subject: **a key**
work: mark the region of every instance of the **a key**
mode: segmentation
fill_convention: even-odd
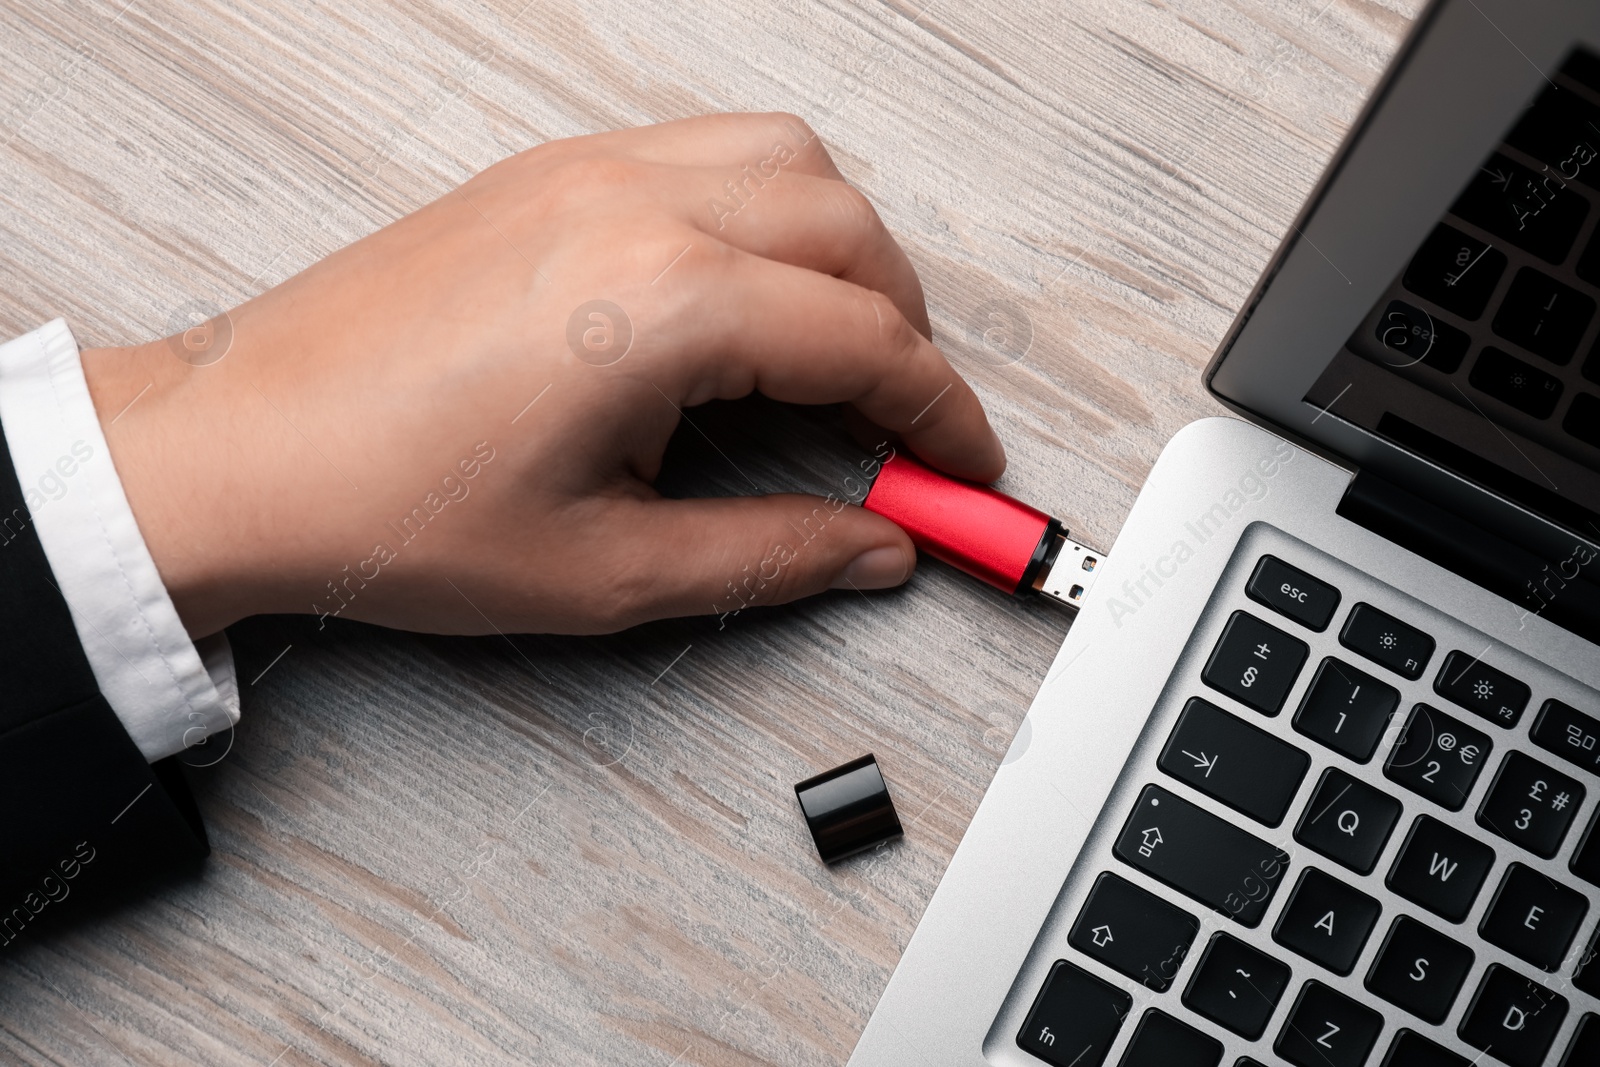
[[[1553,857],[1559,848],[1575,813],[1582,803],[1586,791],[1579,782],[1519,752],[1510,752],[1503,762],[1477,817],[1478,824],[1544,858]]]
[[[1337,659],[1330,657],[1322,661],[1293,721],[1294,729],[1363,764],[1370,760],[1398,705],[1399,694],[1396,689]]]
[[[1481,352],[1468,376],[1469,383],[1481,392],[1537,419],[1549,418],[1565,389],[1560,379],[1496,347],[1486,346]]]
[[[1496,152],[1482,167],[1452,207],[1451,212],[1498,237],[1555,265],[1563,262],[1588,212],[1587,200],[1570,190],[1556,173],[1547,169],[1534,171]]]
[[[1565,997],[1498,964],[1491,963],[1457,1032],[1464,1042],[1513,1067],[1540,1067],[1567,1014],[1568,1003]]]
[[[1277,1054],[1298,1067],[1361,1067],[1377,1040],[1383,1025],[1382,1015],[1314,980],[1303,987],[1275,1044]]]
[[[1284,851],[1237,828],[1157,785],[1146,785],[1112,848],[1119,860],[1252,928],[1258,925],[1288,865],[1289,857]]]
[[[1381,907],[1377,901],[1342,882],[1314,868],[1308,868],[1302,874],[1273,932],[1275,941],[1342,976],[1350,973],[1380,915]]]
[[[1600,721],[1558,700],[1552,699],[1545,702],[1535,720],[1528,736],[1535,744],[1574,765],[1591,772],[1600,771]]]
[[[1449,225],[1439,224],[1415,253],[1403,276],[1403,287],[1442,308],[1469,320],[1479,319],[1507,263],[1506,253]]]
[[[1307,754],[1201,699],[1190,698],[1157,763],[1161,770],[1221,802],[1272,827],[1280,824],[1310,764]]]
[[[1467,977],[1475,956],[1471,949],[1432,930],[1409,916],[1400,916],[1392,925],[1365,980],[1366,989],[1432,1024],[1443,1023]]]
[[[1435,691],[1458,705],[1502,726],[1511,727],[1517,724],[1530,698],[1530,690],[1527,685],[1477,658],[1460,651],[1451,651],[1434,683]]]
[[[1211,939],[1182,998],[1185,1005],[1198,1014],[1250,1040],[1258,1038],[1265,1029],[1291,977],[1289,967],[1225,933],[1217,933]]]
[[[1402,807],[1399,802],[1338,769],[1332,768],[1325,771],[1295,830],[1295,839],[1322,854],[1362,874],[1372,871],[1401,813]]]
[[[1419,704],[1414,707],[1398,740],[1385,763],[1384,776],[1453,811],[1462,808],[1492,750],[1492,742],[1487,735],[1428,705]]]
[[[1399,300],[1392,300],[1373,330],[1377,338],[1389,351],[1382,355],[1391,367],[1406,368],[1419,363],[1447,375],[1458,369],[1470,343],[1469,335],[1420,308]]]
[[[1544,971],[1551,972],[1559,967],[1588,910],[1587,898],[1526,865],[1514,862],[1506,873],[1480,926],[1480,933],[1485,939]]]
[[[1223,1054],[1223,1046],[1217,1040],[1154,1008],[1149,1008],[1143,1016],[1118,1067],[1217,1067]]]
[[[1354,606],[1341,631],[1340,640],[1344,646],[1410,679],[1420,677],[1434,651],[1435,643],[1430,636],[1365,603]]]
[[[1581,1019],[1573,1038],[1557,1067],[1592,1067],[1596,1064],[1600,1064],[1600,1016],[1590,1012]]]
[[[1270,555],[1261,558],[1246,585],[1246,594],[1258,602],[1316,632],[1325,630],[1340,601],[1340,593],[1336,588]]]
[[[1167,991],[1200,926],[1196,917],[1107,871],[1098,877],[1069,935],[1069,943],[1076,949],[1158,992]]]
[[[1569,363],[1595,311],[1595,301],[1585,294],[1531,267],[1519,269],[1491,324],[1496,334],[1533,353],[1559,365]]]
[[[1380,1067],[1474,1067],[1470,1061],[1444,1048],[1408,1029],[1402,1029],[1397,1034],[1382,1062]]]
[[[1249,707],[1268,715],[1278,713],[1306,658],[1309,649],[1305,643],[1245,612],[1235,611],[1231,617],[1202,673],[1204,683],[1233,697]]]
[[[1450,921],[1459,923],[1469,911],[1495,859],[1493,849],[1428,816],[1420,816],[1413,825],[1386,880],[1392,891]]]
[[[1132,1004],[1131,996],[1065,961],[1056,961],[1016,1039],[1018,1046],[1055,1067],[1099,1067],[1104,1061]]]
[[[1548,85],[1506,138],[1507,143],[1549,166],[1565,179],[1581,181],[1591,186],[1600,185],[1600,109],[1584,100],[1570,90],[1553,84]]]

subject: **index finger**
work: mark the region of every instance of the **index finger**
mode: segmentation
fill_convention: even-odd
[[[886,295],[831,276],[720,246],[703,285],[691,286],[683,310],[699,358],[683,363],[688,379],[678,383],[685,406],[716,398],[737,398],[755,390],[780,401],[808,404],[849,402],[875,423],[895,433],[923,460],[957,477],[990,482],[1005,470],[1005,454],[976,394],[933,343],[916,330]]]

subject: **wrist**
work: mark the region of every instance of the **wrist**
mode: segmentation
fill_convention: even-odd
[[[225,534],[215,526],[220,488],[196,482],[206,458],[204,427],[210,422],[203,390],[197,390],[194,378],[200,369],[175,358],[164,340],[142,345],[83,349],[80,356],[86,383],[117,474],[142,538],[180,618],[191,638],[214,633],[251,612],[246,594],[250,586],[237,571]]]

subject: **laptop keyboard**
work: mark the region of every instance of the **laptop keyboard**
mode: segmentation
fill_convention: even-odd
[[[1591,903],[1600,900],[1600,819],[1585,807],[1600,767],[1600,719],[1539,689],[1544,670],[1500,648],[1471,647],[1459,623],[1429,624],[1427,612],[1324,559],[1289,560],[1280,536],[1263,552],[1248,537],[1218,591],[1217,623],[1196,630],[1193,675],[1180,668],[1140,747],[1101,818],[1110,848],[1086,847],[1057,907],[1066,942],[1041,934],[1042,982],[1014,993],[1030,1004],[1014,1045],[1053,1067],[1208,1067],[1283,1062],[1300,1067],[1459,1067],[1487,1061],[1522,1067],[1600,1065],[1600,935]]]

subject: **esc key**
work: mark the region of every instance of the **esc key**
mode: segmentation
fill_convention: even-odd
[[[1258,563],[1246,586],[1247,595],[1256,601],[1316,632],[1321,632],[1326,629],[1340,601],[1340,594],[1337,589],[1271,555],[1264,555]]]

